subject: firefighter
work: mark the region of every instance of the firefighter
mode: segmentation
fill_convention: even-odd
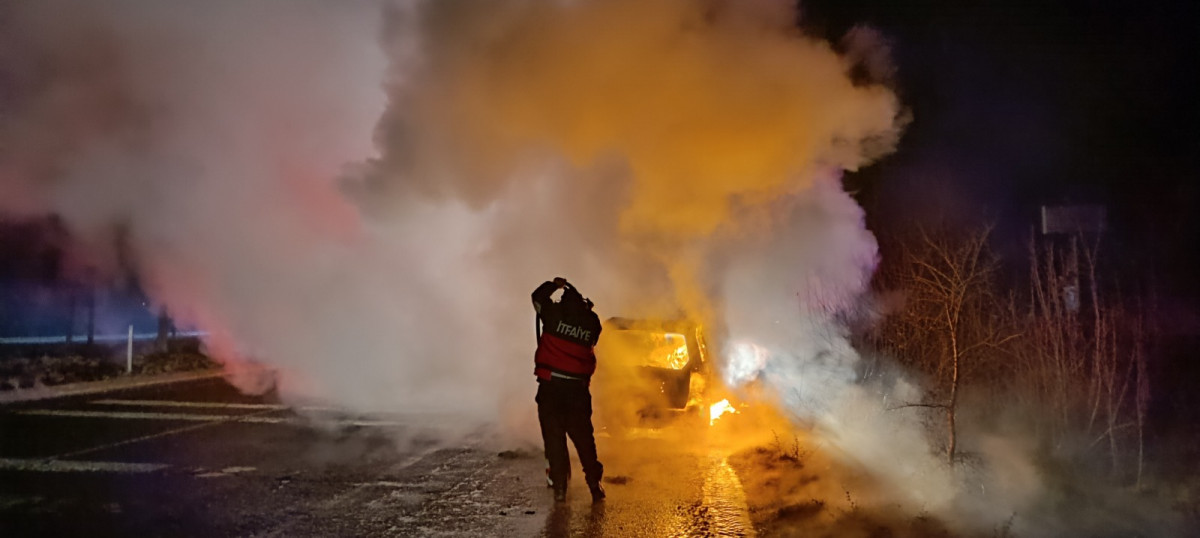
[[[592,408],[588,382],[596,367],[594,349],[601,331],[599,319],[592,309],[594,305],[561,276],[540,285],[532,294],[532,301],[542,326],[535,355],[535,374],[538,384],[536,400],[548,469],[548,478],[556,501],[564,501],[570,473],[570,464],[566,438],[570,437],[576,449],[594,502],[600,501],[606,496],[601,484],[603,465],[598,461],[591,420]],[[552,294],[559,289],[564,290],[558,303],[552,300]]]

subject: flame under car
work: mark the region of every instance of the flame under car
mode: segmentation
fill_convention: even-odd
[[[706,343],[702,327],[694,322],[675,320],[639,320],[624,318],[611,318],[604,322],[604,330],[596,351],[601,366],[597,374],[597,392],[610,410],[625,417],[635,417],[642,420],[666,417],[700,407],[709,369]]]

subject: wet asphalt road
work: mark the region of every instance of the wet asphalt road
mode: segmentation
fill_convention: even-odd
[[[608,501],[593,505],[581,480],[572,481],[568,503],[555,504],[545,486],[541,454],[513,452],[481,442],[447,448],[407,431],[404,417],[339,417],[319,429],[298,418],[293,411],[263,398],[242,395],[217,378],[102,394],[0,406],[0,536],[752,536],[737,477],[718,455],[679,451],[676,443],[648,435],[597,438],[609,474]]]

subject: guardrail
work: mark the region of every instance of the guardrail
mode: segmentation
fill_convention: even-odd
[[[67,343],[67,337],[63,336],[33,336],[11,337],[0,337],[0,345],[41,344],[54,344]],[[93,340],[97,342],[123,342],[131,337],[126,333],[116,333],[114,334],[95,334]],[[208,335],[207,331],[176,331],[170,337],[200,337]],[[132,340],[154,340],[159,335],[155,332],[132,334]],[[87,341],[87,335],[72,335],[72,343],[82,343]]]

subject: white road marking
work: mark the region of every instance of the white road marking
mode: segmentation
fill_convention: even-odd
[[[94,461],[86,461],[47,459],[26,459],[0,458],[0,469],[7,470],[45,472],[103,472],[140,473],[153,472],[168,468],[168,464],[150,463],[137,463]]]
[[[220,423],[215,422],[208,422],[204,423],[191,425],[119,441],[91,447],[57,455],[56,458],[66,458],[136,443],[152,439],[174,435],[190,431],[211,427]]]
[[[12,390],[0,393],[0,403],[27,401],[33,401],[54,398],[111,392],[115,390],[121,390],[216,378],[223,376],[223,372],[209,370],[197,372],[183,372],[158,376],[149,376],[145,378],[133,377],[120,377],[102,381],[84,382],[52,386],[38,386],[33,388]]]
[[[95,446],[58,455],[54,458],[66,458],[132,444],[152,439],[170,436],[191,431],[202,429],[222,424],[228,422],[228,419],[220,421],[212,421],[175,428],[163,431],[106,444]],[[261,414],[267,413],[272,411],[258,411],[260,412],[239,416],[232,416],[228,418],[244,418]]]
[[[198,408],[238,409],[255,410],[285,410],[290,408],[286,405],[278,404],[225,403],[221,402],[201,402],[158,400],[134,400],[104,399],[89,401],[90,404],[100,405],[121,406],[165,407]]]
[[[335,423],[342,425],[360,427],[378,428],[399,427],[403,425],[403,423],[398,421],[378,420],[336,420]]]
[[[220,469],[222,473],[232,474],[255,471],[258,468],[251,466],[233,466]]]
[[[240,423],[306,425],[320,421],[294,417],[270,417],[239,415],[226,415],[150,412],[104,411],[40,409],[16,411],[12,414],[35,416],[47,416],[77,418],[95,418],[139,420],[191,421],[198,422],[235,422]],[[364,427],[400,427],[402,422],[385,420],[347,419],[332,419],[328,421],[338,425]]]
[[[252,410],[272,410],[276,411],[291,410],[318,413],[322,412],[333,413],[345,413],[344,409],[326,406],[290,406],[282,404],[250,403],[218,402],[159,400],[134,400],[112,399],[91,400],[89,404],[112,406],[139,407],[160,407],[229,409]]]
[[[209,478],[231,476],[235,474],[255,471],[258,468],[247,466],[236,466],[232,467],[227,467],[218,471],[199,473],[194,476],[198,478]]]
[[[144,420],[168,420],[189,421],[210,422],[239,419],[238,415],[216,415],[173,413],[147,412],[99,411],[75,410],[43,409],[18,410],[14,414],[37,416],[49,416],[79,418],[139,419]]]
[[[376,481],[374,482],[361,482],[352,484],[355,488],[370,487],[379,487],[400,488],[404,488],[410,485],[406,483],[393,481]]]

